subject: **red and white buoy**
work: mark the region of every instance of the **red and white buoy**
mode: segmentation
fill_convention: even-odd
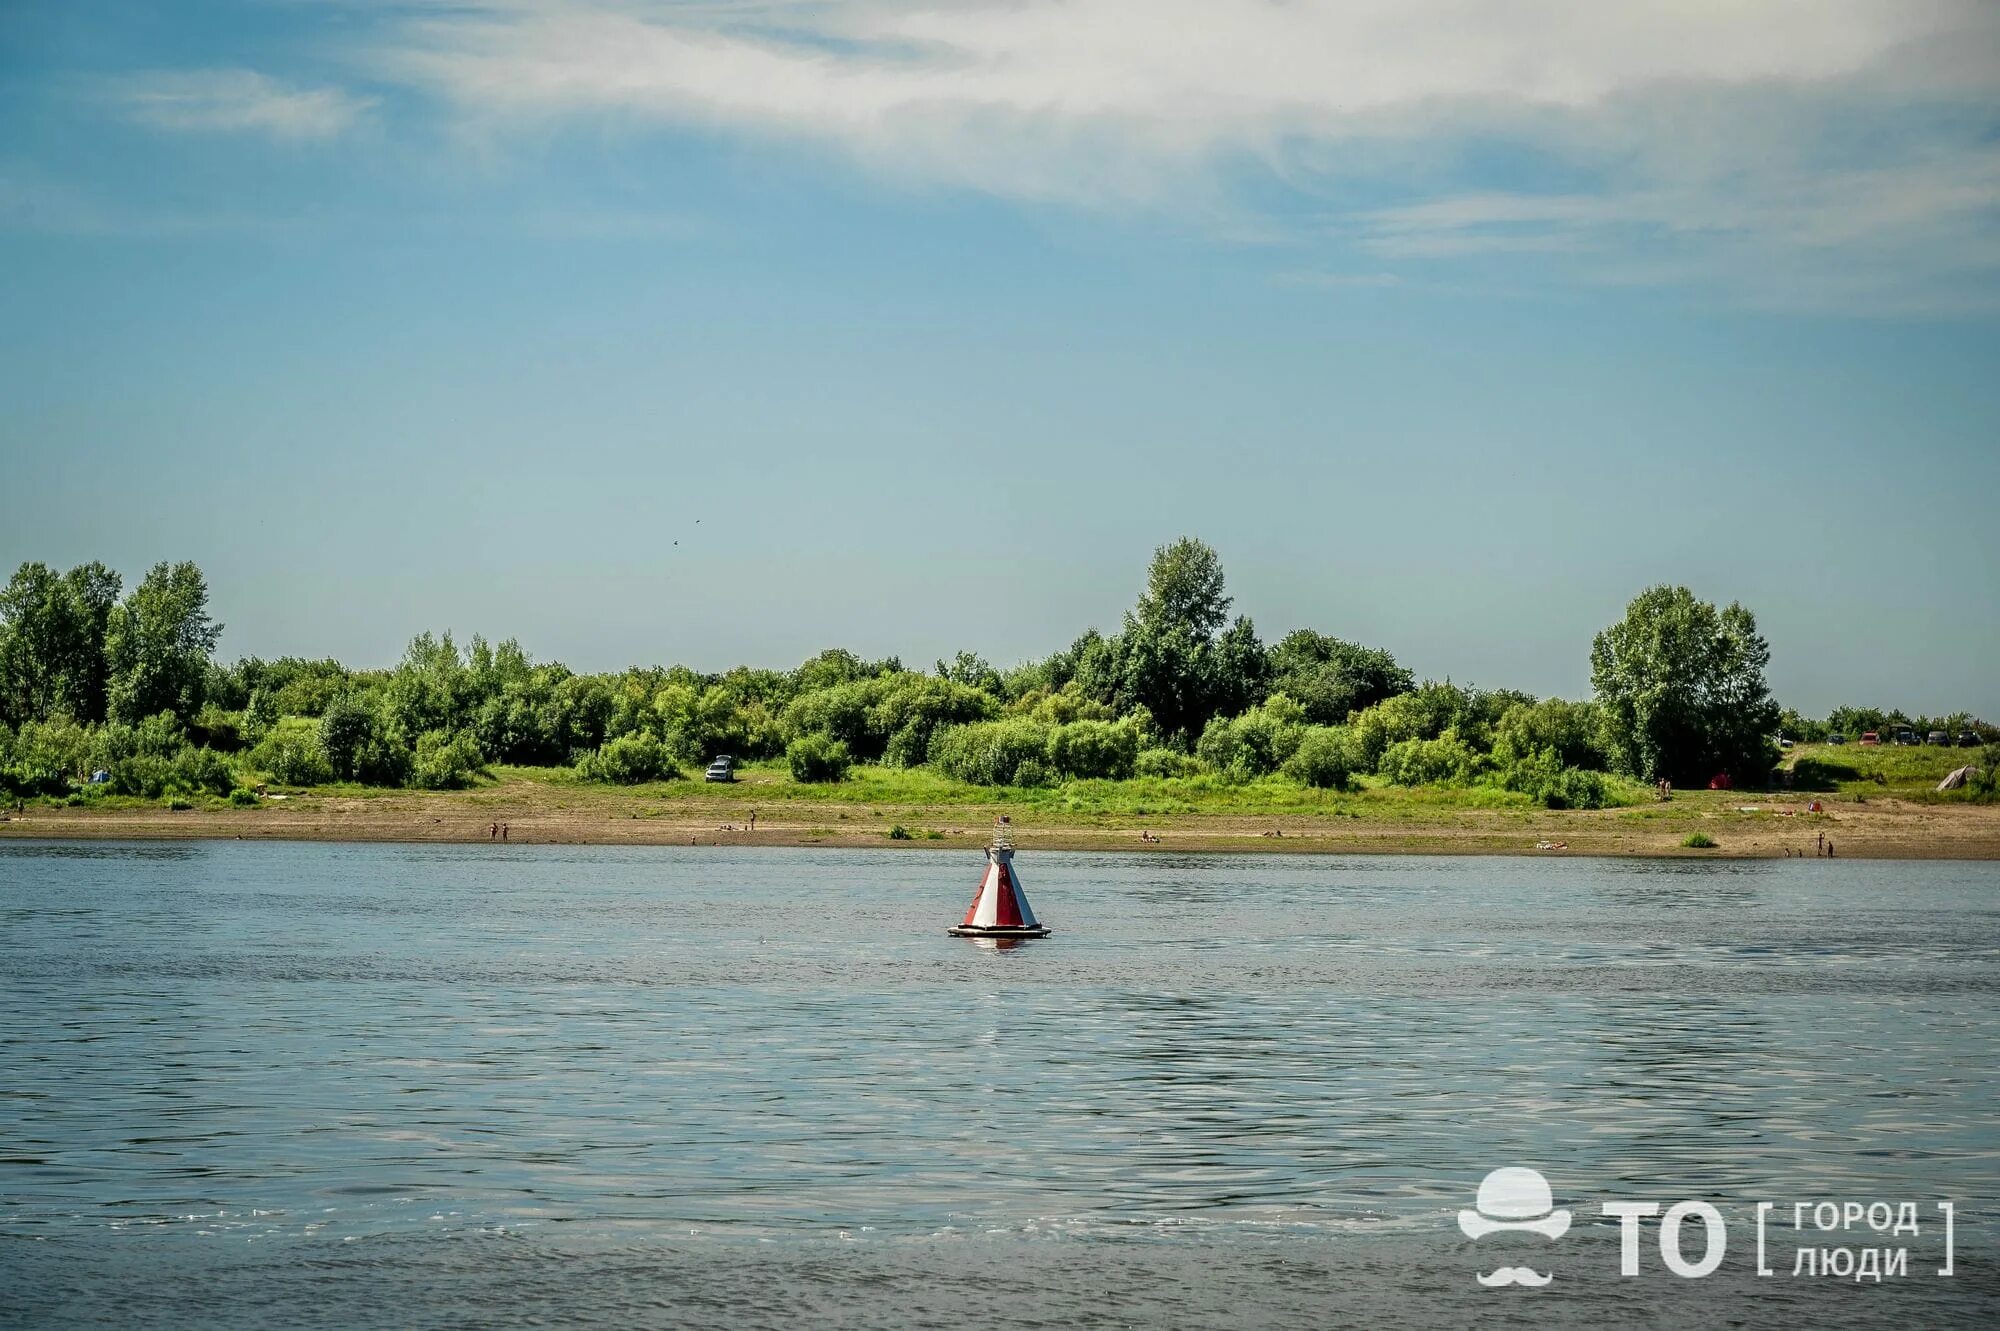
[[[1035,917],[1013,868],[1014,849],[1008,837],[1008,820],[1004,817],[999,820],[992,844],[987,848],[988,866],[979,888],[962,922],[948,930],[950,934],[963,937],[1013,939],[1046,937],[1051,931]]]

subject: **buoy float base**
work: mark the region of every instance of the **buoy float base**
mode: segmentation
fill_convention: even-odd
[[[948,927],[947,932],[950,936],[1019,939],[1047,937],[1052,931],[1046,927],[987,927],[959,925]]]

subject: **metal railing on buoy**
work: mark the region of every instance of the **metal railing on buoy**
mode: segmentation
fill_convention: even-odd
[[[1052,932],[1040,923],[1033,912],[1013,866],[1015,851],[1009,836],[1010,821],[1004,816],[998,820],[992,841],[986,849],[987,866],[977,892],[962,922],[948,929],[949,934],[962,937],[1008,939],[1041,938]]]

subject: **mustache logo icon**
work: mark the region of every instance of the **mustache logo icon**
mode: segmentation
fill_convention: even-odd
[[[1530,1287],[1540,1287],[1549,1284],[1553,1276],[1538,1273],[1528,1267],[1502,1267],[1490,1273],[1477,1274],[1477,1280],[1481,1285],[1489,1288],[1519,1285]]]

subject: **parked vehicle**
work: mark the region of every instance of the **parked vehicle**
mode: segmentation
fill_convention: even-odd
[[[1982,741],[1978,734],[1970,730],[1961,730],[1957,736],[1957,743],[1959,747],[1979,747]]]
[[[1843,745],[1847,742],[1847,738],[1843,733],[1835,732],[1828,735],[1826,742],[1830,745]]]
[[[1874,731],[1868,731],[1861,734],[1858,743],[1864,746],[1872,746],[1879,745],[1881,741],[1878,733]]]
[[[1898,727],[1894,733],[1894,744],[1900,746],[1916,746],[1922,743],[1915,731],[1908,727]]]
[[[1786,737],[1780,736],[1777,741],[1778,747],[1782,750],[1787,750],[1793,747],[1794,741]]]
[[[709,782],[731,782],[736,781],[733,756],[723,755],[717,757],[706,769],[705,780]]]
[[[1950,736],[1944,730],[1933,730],[1927,735],[1926,742],[1931,745],[1940,746],[1949,746],[1951,742]]]

